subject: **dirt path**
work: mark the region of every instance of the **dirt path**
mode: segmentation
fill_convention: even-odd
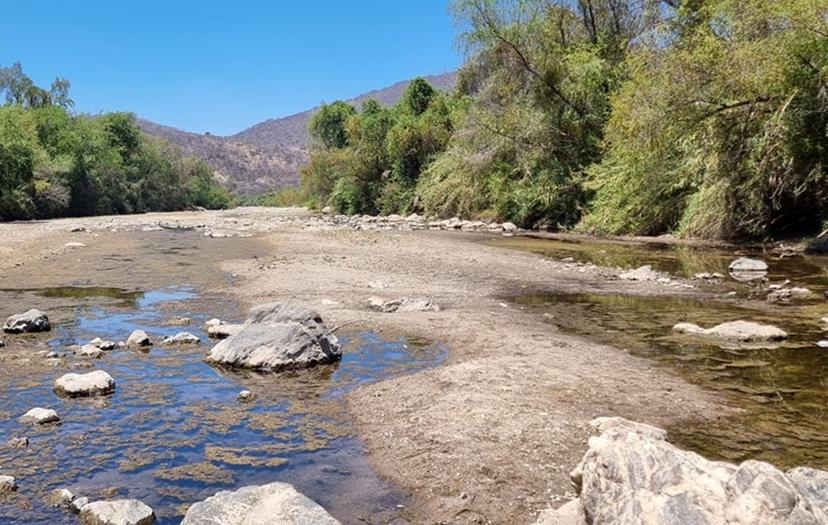
[[[558,263],[536,255],[485,245],[486,235],[455,232],[409,232],[306,229],[294,211],[248,209],[228,212],[166,214],[0,225],[0,280],[13,286],[67,284],[85,277],[94,285],[110,285],[142,279],[181,279],[234,296],[246,306],[275,299],[290,300],[316,308],[331,324],[358,323],[359,327],[442,342],[451,349],[447,362],[436,369],[363,387],[350,395],[349,403],[376,470],[412,493],[411,521],[418,523],[531,523],[539,511],[571,495],[568,474],[585,450],[589,420],[598,415],[615,415],[661,425],[684,419],[724,413],[722,401],[647,361],[632,357],[627,352],[556,332],[553,320],[523,311],[503,298],[533,290],[595,292],[653,295],[700,294],[694,290],[643,282],[618,281],[613,270]],[[256,236],[252,239],[205,239],[191,247],[192,266],[171,266],[161,251],[146,259],[132,258],[90,277],[82,258],[98,261],[107,254],[135,251],[153,242],[154,229],[163,221],[173,221],[175,227],[205,226],[209,230]],[[444,307],[442,312],[381,314],[366,309],[371,295],[391,299],[408,296],[426,296]],[[87,247],[67,248],[65,242],[83,242]]]

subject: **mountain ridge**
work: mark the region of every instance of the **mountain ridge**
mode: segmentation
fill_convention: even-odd
[[[234,192],[241,194],[255,194],[299,184],[300,168],[309,158],[310,136],[308,130],[308,122],[318,106],[305,111],[279,118],[268,119],[253,125],[233,135],[223,136],[190,132],[139,118],[138,124],[145,133],[163,138],[177,146],[187,155],[199,157],[212,165],[216,171],[216,178]],[[346,101],[358,107],[364,101],[372,98],[387,106],[395,104],[402,96],[411,80],[404,80],[383,88],[371,90]],[[423,77],[439,89],[448,90],[453,89],[456,83],[456,71]]]

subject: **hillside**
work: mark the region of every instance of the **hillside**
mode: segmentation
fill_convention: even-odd
[[[308,123],[316,108],[282,118],[265,120],[235,135],[226,137],[193,133],[143,120],[138,121],[142,130],[148,134],[162,137],[180,147],[185,154],[202,158],[215,167],[219,178],[226,186],[237,193],[250,194],[298,184],[301,166],[307,161],[309,144]],[[386,105],[392,105],[399,100],[410,81],[402,81],[388,87],[368,92],[353,98],[349,102],[358,106],[365,100],[373,98]],[[424,77],[435,86],[445,90],[453,89],[456,81],[456,72]]]

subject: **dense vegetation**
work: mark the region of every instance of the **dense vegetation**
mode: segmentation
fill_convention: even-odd
[[[72,101],[69,97],[69,82],[58,78],[48,90],[37,86],[23,72],[19,64],[0,69],[0,96],[5,97],[5,105],[0,106],[0,219],[17,219],[173,210],[194,206],[218,208],[227,206],[230,200],[228,193],[213,181],[212,169],[201,161],[184,157],[169,144],[141,133],[131,113],[112,113],[95,116],[71,114]]]
[[[420,211],[430,215],[492,217],[530,227],[572,228],[603,233],[661,234],[667,232],[714,238],[751,238],[814,231],[828,218],[828,5],[822,1],[714,0],[455,0],[452,9],[465,31],[461,37],[468,54],[455,94],[436,92],[423,80],[412,82],[404,98],[392,109],[369,101],[359,110],[339,101],[325,106],[312,119],[313,152],[302,178],[305,194],[317,203],[351,213]]]

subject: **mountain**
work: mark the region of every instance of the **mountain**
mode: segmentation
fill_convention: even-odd
[[[242,194],[253,194],[288,186],[298,185],[301,166],[309,159],[309,143],[308,122],[317,108],[312,109],[282,118],[265,120],[235,135],[225,137],[208,134],[197,134],[139,119],[140,128],[148,134],[161,137],[178,146],[187,155],[200,157],[215,167],[217,178],[234,192]],[[384,105],[393,105],[401,98],[410,81],[402,81],[388,87],[368,92],[349,100],[351,104],[359,107],[363,101],[374,98]],[[456,82],[456,72],[424,77],[438,89],[452,90]]]

